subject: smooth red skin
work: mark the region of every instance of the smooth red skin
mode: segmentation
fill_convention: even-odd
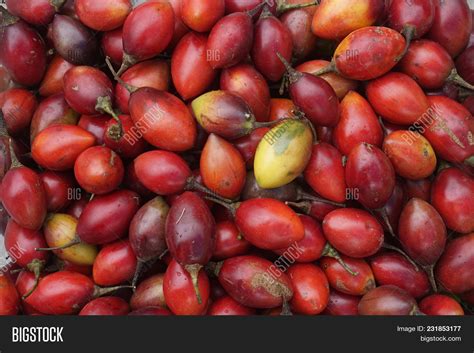
[[[323,202],[316,201],[313,201],[309,202],[309,210],[305,211],[305,213],[319,221],[322,222],[326,216],[328,214],[332,211],[338,209],[338,207],[333,205],[328,204]]]
[[[462,307],[456,300],[449,296],[440,294],[433,294],[420,301],[419,305],[420,309],[424,314],[432,316],[439,316],[443,315],[448,316],[453,316],[457,315],[461,316],[464,315],[464,311]]]
[[[392,72],[384,76],[369,82],[366,89],[367,98],[375,111],[388,121],[395,124],[404,125],[409,125],[414,123],[426,113],[429,108],[430,104],[423,91],[415,81],[407,75],[395,72]]]
[[[343,155],[349,155],[352,149],[362,142],[368,143],[378,147],[382,147],[383,135],[382,128],[373,109],[367,100],[358,93],[354,91],[349,91],[340,104],[340,118],[338,124],[334,127],[333,134],[333,138],[334,144]]]
[[[130,312],[130,308],[127,302],[123,299],[119,297],[114,297],[106,297],[94,299],[84,306],[84,307],[79,313],[80,316],[125,316]]]
[[[68,206],[72,201],[70,196],[72,192],[75,185],[74,180],[70,174],[54,172],[50,171],[45,171],[40,174],[41,180],[43,184],[46,195],[47,204],[47,208],[49,212],[56,212]]]
[[[248,307],[264,309],[269,308],[275,308],[282,305],[284,297],[288,300],[294,291],[289,277],[284,273],[277,269],[270,261],[260,257],[252,255],[247,255],[230,258],[224,261],[218,275],[219,282],[230,296],[239,303]],[[271,283],[282,292],[280,293],[273,293],[258,283],[265,280],[263,276],[268,276],[266,282],[275,281]],[[272,273],[277,273],[280,277],[272,276]]]
[[[125,236],[128,230],[132,218],[139,208],[140,201],[137,193],[127,190],[120,190],[109,194],[97,196],[86,205],[79,219],[76,232],[80,239],[85,242],[91,244],[105,244],[121,238]]]
[[[223,90],[229,91],[241,97],[249,106],[257,121],[262,122],[268,121],[270,110],[270,100],[271,98],[269,86],[264,77],[250,64],[240,64],[223,70],[220,79],[220,88]]]
[[[124,168],[122,160],[114,151],[107,147],[103,146],[93,146],[82,152],[75,161],[74,170],[75,177],[79,185],[86,191],[90,193],[99,195],[106,194],[118,188],[122,181],[124,176]]]
[[[254,164],[254,159],[256,151],[258,145],[265,135],[271,128],[263,127],[262,128],[258,128],[254,130],[249,134],[238,139],[233,141],[234,146],[235,146],[242,156],[245,162],[248,169],[252,169]]]
[[[474,220],[472,216],[474,213],[474,200],[472,196],[474,193],[474,179],[465,174],[458,169],[454,168],[449,168],[441,171],[434,180],[431,190],[431,203],[441,215],[447,227],[461,233],[469,233],[474,231]]]
[[[377,219],[364,210],[349,208],[337,209],[327,214],[322,224],[324,234],[331,245],[335,247],[340,252],[348,256],[356,258],[362,258],[370,256],[376,253],[382,246],[384,239],[384,234],[383,229]]]
[[[225,0],[183,0],[181,4],[181,19],[189,28],[197,32],[207,32],[211,30],[218,20],[224,16],[225,12]]]
[[[400,62],[399,67],[401,71],[411,77],[423,88],[436,90],[442,88],[451,72],[454,67],[454,62],[449,54],[439,43],[429,40],[419,40],[411,43],[407,53]]]
[[[118,125],[117,121],[113,118],[107,121],[103,137],[105,145],[117,153],[123,158],[132,159],[145,152],[148,146],[147,142],[142,138],[135,139],[132,144],[124,135],[131,134],[136,127],[133,121],[129,115],[120,115],[119,117],[123,131],[123,134],[118,140],[111,131],[117,131]]]
[[[133,7],[129,0],[104,0],[100,1],[88,0],[75,0],[74,5],[76,14],[82,23],[91,28],[98,31],[108,31],[120,27],[124,22]]]
[[[472,133],[474,130],[474,119],[470,112],[463,106],[459,103],[449,98],[441,96],[430,96],[428,98],[435,113],[432,119],[434,119],[432,125],[424,128],[423,134],[428,140],[438,155],[440,157],[450,162],[461,163],[466,159],[474,155],[474,145],[472,142]],[[447,126],[448,132],[442,129],[443,124]],[[452,138],[456,136],[458,140]]]
[[[161,307],[165,307],[166,303],[163,291],[164,274],[160,273],[147,278],[140,283],[137,287],[130,300],[130,305],[133,310],[143,309],[144,308],[154,306]]]
[[[288,268],[287,273],[291,281],[293,287],[294,293],[290,303],[292,311],[298,314],[311,315],[318,315],[325,309],[328,303],[330,293],[328,280],[325,274],[319,267],[312,264],[294,264]]]
[[[65,210],[65,213],[70,215],[78,219],[80,219],[79,218],[88,202],[88,201],[84,196],[80,199],[72,202],[70,206]]]
[[[296,82],[290,82],[289,91],[290,96],[296,106],[300,108],[305,114],[308,119],[315,125],[332,127],[338,124],[339,118],[339,101],[335,92],[331,85],[323,79],[312,74],[302,73]]]
[[[445,251],[436,266],[436,270],[435,272],[437,281],[449,292],[460,294],[474,290],[474,277],[473,273],[474,265],[474,234],[472,233],[460,237],[450,241],[447,246]]]
[[[38,106],[31,121],[30,130],[30,141],[34,140],[38,133],[45,129],[47,127],[54,124],[65,124],[76,125],[79,115],[71,109],[64,99],[64,95],[60,93],[44,99]]]
[[[441,44],[449,52],[452,57],[456,57],[468,44],[471,32],[472,20],[471,12],[467,1],[461,0],[446,1],[438,0],[434,0],[435,10],[434,22],[428,34],[428,38]]]
[[[431,180],[427,178],[428,179],[423,179],[414,181],[410,180],[404,180],[403,188],[404,188],[405,199],[406,201],[410,199],[415,197],[423,200],[430,203],[431,189]]]
[[[135,254],[140,261],[148,261],[161,255],[167,248],[165,237],[165,223],[168,212],[168,208],[164,207],[164,202],[159,198],[154,198],[141,207],[134,216],[130,224],[129,231],[129,240]]]
[[[353,190],[358,190],[359,196],[358,201],[367,208],[376,209],[384,206],[389,199],[395,187],[395,171],[388,157],[377,147],[365,143],[361,143],[352,149],[347,159],[345,170],[345,178],[348,187]]]
[[[255,315],[255,309],[249,308],[240,304],[229,296],[224,296],[211,303],[206,315],[215,316],[246,316]]]
[[[215,248],[213,252],[213,258],[220,260],[231,258],[236,256],[245,255],[250,249],[250,244],[247,240],[243,238],[234,222],[229,220],[225,220],[217,223],[215,230]]]
[[[28,0],[24,1],[10,0],[6,0],[5,3],[9,11],[12,15],[17,16],[21,18],[25,21],[31,24],[36,26],[47,25],[52,21],[56,11],[55,7],[52,5],[50,0]]]
[[[175,25],[175,17],[173,7],[167,2],[158,2],[152,1],[137,6],[128,16],[124,23],[123,30],[123,45],[125,53],[132,56],[139,61],[151,58],[161,53],[169,44],[173,36]]]
[[[242,202],[235,213],[235,221],[237,226],[247,240],[252,244],[262,249],[275,250],[288,247],[296,241],[301,241],[304,237],[304,228],[303,224],[294,211],[282,202],[274,199],[266,198],[253,199]]]
[[[213,26],[208,38],[207,47],[207,53],[214,54],[207,60],[213,69],[230,67],[236,65],[247,57],[251,49],[253,40],[253,25],[251,17],[247,13],[241,12],[236,12],[222,18]]]
[[[404,205],[406,201],[402,183],[398,178],[397,180],[393,192],[386,204],[380,209],[374,210],[373,213],[379,221],[383,226],[385,231],[390,231],[389,226],[384,218],[387,217],[393,232],[397,233],[398,227],[398,222],[400,214]]]
[[[200,270],[198,277],[198,286],[201,296],[202,301],[199,305],[190,275],[177,261],[173,259],[169,265],[165,273],[163,285],[163,291],[167,306],[175,315],[204,315],[208,305],[210,293],[210,282],[204,270]]]
[[[12,88],[2,93],[0,100],[0,109],[3,114],[8,133],[11,135],[18,135],[28,128],[30,124],[38,104],[36,99],[32,92],[24,89],[16,88]]]
[[[404,315],[402,316],[412,315],[417,308],[417,304],[413,297],[412,297],[405,291],[395,286],[385,285],[373,289],[364,296],[359,303],[358,310],[360,315],[384,315],[395,316]]]
[[[278,52],[289,62],[291,62],[293,47],[291,32],[282,23],[279,19],[271,15],[260,18],[254,28],[254,41],[251,53],[252,58],[255,66],[258,71],[269,80],[273,82],[279,81],[282,77],[286,70],[284,66],[276,54]]]
[[[245,162],[241,154],[233,145],[222,138],[214,134],[210,134],[202,152],[200,160],[200,170],[204,185],[214,192],[223,197],[230,199],[236,199],[240,195],[245,184],[246,176],[246,169]]]
[[[0,189],[0,193],[3,205],[12,219],[21,226],[28,229],[35,230],[40,228],[46,215],[47,209],[46,196],[44,188],[40,178],[36,172],[29,168],[23,166],[11,169],[4,177]]]
[[[333,316],[354,316],[358,315],[358,305],[360,301],[360,296],[354,296],[343,293],[337,291],[332,289],[330,292],[329,301],[324,313]]]
[[[193,174],[183,158],[172,152],[155,150],[144,153],[135,159],[135,171],[140,182],[147,188],[157,194],[162,195],[171,195],[181,192],[185,189],[188,179]]]
[[[177,91],[183,100],[188,100],[204,93],[214,80],[217,73],[211,66],[207,60],[208,53],[206,48],[207,44],[207,35],[190,32],[183,37],[177,45],[173,52],[171,60],[171,74],[172,80]]]
[[[470,113],[474,115],[474,96],[472,95],[467,98],[466,99],[463,103],[463,104],[470,112]]]
[[[106,130],[108,120],[110,116],[105,114],[101,114],[99,115],[82,115],[79,120],[77,125],[90,133],[95,137],[97,145],[104,145],[104,137]]]
[[[20,308],[20,297],[16,289],[14,284],[10,278],[7,274],[2,273],[0,276],[0,316],[12,315],[16,315]]]
[[[179,152],[185,151],[190,149],[195,145],[197,137],[197,129],[195,120],[186,106],[180,99],[169,93],[151,88],[140,88],[138,91],[134,92],[129,101],[130,114],[138,129],[137,135],[142,135],[144,139],[152,145],[161,149]]]
[[[105,245],[99,252],[93,264],[93,278],[95,283],[100,286],[116,286],[132,279],[137,266],[137,260],[129,241],[123,240],[119,240],[119,241]]]
[[[78,66],[68,70],[64,76],[64,93],[66,101],[73,109],[79,113],[87,115],[93,115],[98,113],[96,109],[97,99],[100,97],[108,97],[113,101],[113,85],[109,78],[101,71],[95,68],[87,66]]]
[[[410,2],[403,0],[392,0],[390,5],[388,17],[388,23],[390,27],[400,32],[408,25],[412,26],[415,30],[414,34],[414,38],[421,38],[429,31],[434,21],[435,9],[433,0],[425,0],[414,2]]]
[[[54,125],[48,127],[37,135],[32,144],[31,151],[33,159],[41,166],[51,170],[62,171],[72,169],[78,156],[84,151],[95,144],[95,138],[92,134],[77,126],[73,125]]]
[[[124,186],[131,190],[136,192],[144,199],[148,200],[154,197],[155,193],[145,187],[139,180],[136,174],[135,165],[135,160],[132,160],[127,166],[126,170],[126,174],[124,182]]]
[[[374,276],[370,266],[364,259],[351,258],[343,255],[341,255],[342,259],[349,267],[353,271],[357,273],[355,276],[351,274],[339,264],[337,260],[331,257],[323,257],[320,261],[320,265],[326,276],[332,288],[346,294],[360,296],[365,294],[376,286]]]
[[[351,79],[362,81],[369,80],[382,76],[391,70],[396,64],[405,47],[405,39],[401,34],[387,27],[366,27],[357,30],[348,35],[335,51],[334,61],[338,72],[344,77]]]
[[[2,34],[0,44],[0,60],[2,64],[8,71],[13,80],[20,85],[29,86],[34,86],[39,84],[45,72],[47,63],[46,52],[46,48],[43,40],[39,34],[31,27],[21,20],[13,24],[2,28]]]
[[[270,106],[269,121],[274,121],[288,118],[294,115],[294,111],[296,110],[296,106],[294,104],[290,99],[282,98],[271,98],[270,102]]]
[[[169,310],[159,307],[148,307],[139,309],[133,311],[128,314],[130,316],[169,316],[173,315]]]
[[[346,192],[345,171],[342,162],[342,154],[334,147],[327,143],[322,142],[313,145],[311,157],[309,162],[304,172],[305,181],[310,185],[313,190],[324,198],[340,203],[344,203],[346,199]]]
[[[162,91],[168,91],[170,79],[170,68],[167,62],[160,60],[148,60],[134,65],[124,72],[121,78],[123,81],[134,87],[138,88],[147,87]],[[115,88],[115,100],[118,107],[124,114],[129,114],[130,110],[129,109],[130,92],[118,82]]]
[[[311,29],[312,21],[316,6],[305,8],[297,9],[284,13],[280,18],[283,25],[287,27],[291,34],[293,45],[293,55],[295,58],[300,60],[305,58],[315,51],[317,43],[317,39],[313,34]],[[306,0],[296,1],[299,4],[306,3]],[[295,3],[295,1],[291,2]]]
[[[462,52],[456,60],[456,67],[458,72],[460,76],[470,84],[474,84],[474,66],[472,58],[474,55],[474,48],[470,47]]]
[[[120,66],[123,58],[124,53],[123,46],[123,37],[122,39],[123,29],[118,27],[117,29],[105,32],[101,39],[101,46],[103,51],[106,56],[110,58],[112,63],[117,66]]]
[[[44,97],[48,97],[57,94],[62,93],[63,89],[63,78],[65,73],[70,69],[75,66],[58,55],[55,55],[49,64],[47,68],[44,76],[39,88],[39,94]]]
[[[28,298],[28,303],[35,309],[44,314],[51,315],[67,315],[77,313],[87,303],[93,298],[94,292],[94,284],[91,279],[84,275],[74,272],[64,271],[60,271],[48,275],[41,279],[37,288]]]
[[[404,249],[411,258],[423,266],[434,265],[443,252],[447,241],[447,234],[446,227],[441,217],[434,207],[425,201],[415,198],[410,200],[404,208],[399,219],[398,235]]]
[[[22,270],[19,274],[15,282],[15,286],[19,296],[22,296],[28,293],[33,287],[36,282],[35,275],[31,272],[26,270]],[[28,298],[21,301],[21,310],[24,315],[43,315],[42,313],[35,309],[29,304]]]
[[[430,284],[426,273],[420,269],[416,269],[413,264],[408,261],[403,255],[393,252],[388,252],[379,254],[369,260],[375,279],[379,285],[393,285],[403,289],[415,298],[425,297],[430,291]]]

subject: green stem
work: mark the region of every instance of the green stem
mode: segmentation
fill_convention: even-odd
[[[452,82],[459,86],[460,86],[469,90],[474,91],[474,85],[472,85],[465,81],[458,73],[455,67],[453,69],[447,79],[448,82]]]
[[[323,252],[322,256],[329,257],[335,259],[347,272],[353,276],[357,276],[359,274],[358,272],[354,272],[342,259],[339,253],[328,243],[327,243],[323,251]]]

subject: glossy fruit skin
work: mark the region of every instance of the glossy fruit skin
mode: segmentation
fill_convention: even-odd
[[[37,101],[33,93],[24,89],[12,88],[2,93],[0,100],[0,110],[3,115],[8,133],[15,136],[27,129],[31,122],[34,113],[37,107]]]
[[[405,201],[406,201],[414,197],[421,199],[428,202],[430,201],[431,193],[431,184],[432,184],[430,179],[424,179],[420,180],[414,181],[409,180],[405,180],[403,187],[404,191]]]
[[[293,116],[296,109],[296,107],[292,101],[292,100],[284,98],[271,98],[270,103],[270,108],[269,121],[274,121],[289,118]]]
[[[8,71],[13,80],[19,84],[26,86],[35,86],[40,82],[44,74],[46,67],[46,48],[43,40],[35,30],[24,22],[20,21],[2,28],[0,46],[0,59],[3,65]]]
[[[163,291],[164,274],[160,273],[149,277],[144,280],[137,286],[136,290],[132,296],[130,300],[130,305],[132,310],[140,309],[152,306],[162,307],[166,307],[166,303]]]
[[[426,297],[419,303],[420,309],[424,314],[429,315],[447,315],[451,316],[456,315],[464,315],[464,311],[460,304],[456,300],[449,296],[440,294],[433,294],[427,297]]]
[[[63,77],[66,72],[74,66],[59,55],[55,55],[49,64],[47,68],[44,76],[39,88],[39,94],[44,97],[48,97],[57,94],[62,93],[63,89]]]
[[[448,291],[457,294],[468,292],[474,290],[473,262],[474,264],[474,235],[472,232],[471,234],[465,235],[450,241],[447,246],[445,251],[436,266],[436,270],[435,272],[438,283],[444,287]]]
[[[14,284],[10,278],[7,274],[2,273],[0,276],[0,316],[12,315],[16,315],[20,308],[20,297],[16,289]]]
[[[384,75],[392,69],[400,59],[405,46],[405,40],[402,35],[395,31],[386,27],[366,27],[357,30],[348,35],[338,46],[334,54],[334,61],[338,72],[344,77],[351,79],[362,81],[370,80]]]
[[[270,81],[275,82],[280,80],[285,72],[285,68],[276,54],[278,51],[289,63],[291,60],[293,47],[291,34],[287,27],[284,26],[279,19],[264,11],[254,28],[254,41],[251,54],[254,64],[257,70]]]
[[[63,125],[51,125],[39,133],[34,140],[31,149],[33,159],[41,166],[54,171],[62,171],[72,169],[78,156],[84,151],[95,144],[95,138],[92,134],[77,126],[73,125]]]
[[[242,233],[246,240],[261,249],[275,250],[285,248],[289,246],[296,241],[301,241],[304,237],[304,228],[303,224],[294,211],[282,202],[274,199],[265,198],[253,199],[242,202],[237,209],[235,216],[235,221],[237,226]]]
[[[389,285],[385,285],[373,289],[362,298],[358,307],[360,315],[389,315],[393,316],[400,315],[414,315],[418,310],[416,301],[404,290],[394,286]]]
[[[210,285],[209,280],[204,270],[200,269],[198,277],[198,285],[202,300],[201,304],[198,301],[193,286],[190,274],[176,260],[172,260],[167,269],[164,277],[163,286],[164,297],[165,297],[167,307],[176,315],[203,315],[207,308],[210,292]]]
[[[131,97],[129,101],[130,114],[138,130],[135,135],[141,136],[152,145],[161,149],[179,152],[185,151],[190,149],[194,146],[197,136],[197,130],[195,121],[185,104],[177,97],[169,93],[151,88],[139,88]],[[128,137],[133,140],[134,136]]]
[[[471,58],[473,54],[474,50],[471,46],[465,50],[457,57],[456,62],[456,68],[460,76],[464,79],[470,84],[474,84],[473,64]]]
[[[230,297],[228,296],[224,296],[211,303],[206,315],[215,316],[244,316],[255,315],[255,310],[251,308],[246,307],[242,305]]]
[[[66,271],[60,271],[48,275],[41,279],[37,288],[26,301],[35,309],[44,314],[51,315],[67,315],[76,313],[87,303],[93,298],[94,292],[94,285],[91,279],[82,274]]]
[[[183,0],[181,7],[181,19],[188,27],[197,32],[206,32],[210,31],[219,19],[225,15],[225,1],[223,0],[208,1],[192,0]]]
[[[413,264],[408,261],[403,255],[393,252],[389,252],[376,255],[369,260],[375,279],[379,285],[394,285],[405,290],[406,291],[415,298],[425,297],[430,291],[430,284],[426,273],[420,269],[415,268]]]
[[[75,185],[74,180],[70,174],[65,173],[61,173],[49,171],[45,171],[40,174],[40,176],[46,195],[47,204],[47,208],[49,212],[56,212],[68,206],[72,199],[73,190]]]
[[[212,256],[215,246],[215,220],[204,200],[192,192],[185,192],[177,198],[171,207],[167,216],[165,227],[166,241],[169,250],[174,259],[182,265],[191,265],[196,264],[203,265],[207,264]]]
[[[241,304],[253,308],[274,308],[282,305],[284,300],[289,300],[293,294],[293,289],[290,278],[269,261],[260,257],[251,255],[232,257],[224,261],[218,275],[219,281],[229,295],[235,300]]]
[[[117,132],[120,128],[116,120],[112,118],[106,122],[103,138],[105,145],[125,159],[133,159],[147,150],[148,144],[141,136],[134,140],[127,140],[126,136],[131,136],[137,128],[133,121],[129,115],[119,115],[118,117],[120,121],[123,135],[120,137],[117,136]]]
[[[166,217],[169,211],[169,207],[161,197],[155,197],[140,208],[131,221],[129,229],[129,240],[135,254],[140,261],[145,262],[153,259],[160,255],[165,251],[167,247],[165,239],[165,227]]]
[[[432,96],[428,98],[434,112],[432,118],[433,122],[432,125],[424,126],[423,134],[431,144],[439,157],[451,162],[458,163],[463,163],[474,155],[474,145],[472,142],[472,133],[474,130],[474,119],[470,112],[459,103],[449,98],[441,96]]]
[[[93,300],[86,304],[79,313],[80,316],[122,316],[127,315],[130,311],[130,307],[128,303],[123,299],[119,297],[101,297]]]
[[[3,205],[12,219],[21,226],[28,229],[35,230],[40,228],[46,216],[47,208],[46,194],[43,185],[39,176],[35,171],[27,167],[21,166],[9,170],[3,179],[0,188],[0,193],[2,196],[2,201]]]
[[[434,3],[433,0],[424,0],[416,2],[409,2],[402,0],[392,0],[390,6],[388,20],[390,27],[400,32],[408,26],[414,27],[414,38],[421,38],[429,31],[433,23],[435,11]]]
[[[140,182],[148,189],[159,195],[170,195],[178,193],[184,190],[187,184],[188,180],[192,173],[185,161],[179,156],[171,152],[155,150],[146,152],[135,159],[135,171]]]
[[[92,134],[95,138],[97,145],[104,145],[104,136],[106,132],[107,125],[109,117],[109,115],[103,114],[98,115],[82,115],[78,121],[77,126],[87,131]]]
[[[251,65],[242,63],[226,69],[222,71],[220,79],[220,88],[223,90],[229,91],[241,97],[249,106],[257,121],[262,122],[267,121],[270,113],[270,99],[271,99],[269,87],[264,77]]]
[[[293,296],[290,302],[291,308],[295,313],[309,315],[319,315],[326,307],[329,300],[329,284],[325,274],[318,266],[311,264],[294,264],[288,268],[287,273],[291,281],[293,288]]]
[[[325,0],[317,7],[312,23],[312,31],[317,37],[334,40],[340,40],[342,39],[357,29],[373,25],[381,14],[383,9],[383,5],[380,1],[366,0],[361,1],[353,0],[348,1],[334,0]]]
[[[434,0],[435,10],[434,22],[428,34],[429,38],[441,44],[449,52],[452,57],[456,57],[466,46],[469,40],[472,21],[471,11],[467,2],[462,0],[448,1]]]
[[[253,25],[251,17],[247,14],[242,12],[238,12],[226,16],[222,18],[213,26],[208,38],[207,47],[207,52],[212,54],[208,61],[213,69],[232,67],[237,64],[247,57],[251,49],[253,40]]]
[[[99,252],[93,266],[93,279],[96,284],[102,286],[114,286],[123,283],[132,279],[136,269],[137,264],[137,260],[129,241],[120,240],[106,245],[99,251]]]
[[[331,289],[328,304],[323,314],[334,316],[358,316],[358,305],[360,300],[360,296],[354,296],[339,292],[335,290]]]
[[[79,185],[86,191],[90,193],[99,195],[108,193],[118,188],[123,179],[124,173],[124,167],[121,159],[114,151],[107,147],[101,146],[95,146],[89,148],[81,153],[75,161],[74,170],[75,177]]]
[[[367,212],[362,210],[349,208],[335,210],[326,215],[322,224],[324,233],[330,244],[342,253],[348,256],[356,258],[364,258],[375,254],[382,246],[384,239],[383,228],[375,218]]]
[[[313,145],[312,151],[310,160],[305,170],[304,175],[305,180],[311,187],[314,191],[326,199],[341,203],[344,203],[346,199],[346,192],[345,171],[342,162],[342,155],[336,148],[329,144],[323,142]]]
[[[214,134],[210,134],[202,152],[200,162],[200,170],[204,185],[221,196],[230,199],[234,199],[239,196],[245,184],[246,174],[246,170],[245,163],[241,154],[234,146],[225,140]]]
[[[378,147],[382,147],[383,136],[383,132],[377,117],[369,102],[358,93],[354,91],[349,91],[340,104],[340,118],[338,124],[334,127],[333,134],[333,138],[334,144],[343,155],[349,155],[352,149],[362,142],[368,143]]]
[[[107,0],[98,2],[89,0],[77,0],[74,4],[76,13],[82,23],[91,28],[97,31],[107,31],[112,30],[121,26],[132,9],[132,5],[129,0]]]
[[[252,169],[254,164],[254,159],[256,151],[260,142],[264,137],[269,130],[270,132],[270,128],[262,127],[263,128],[258,128],[254,130],[248,135],[240,138],[233,141],[233,145],[235,146],[242,156],[245,162],[247,169]]]
[[[121,79],[126,83],[138,88],[147,87],[162,91],[168,91],[171,74],[169,65],[167,62],[160,60],[148,60],[136,64],[131,67],[121,75]],[[125,114],[129,114],[130,112],[129,108],[130,92],[118,82],[115,88],[115,98],[118,108]]]
[[[101,47],[103,51],[105,56],[110,58],[111,62],[118,68],[121,64],[124,53],[123,48],[123,39],[122,37],[123,31],[122,27],[109,31],[103,33],[101,40]]]
[[[142,4],[136,7],[128,16],[124,23],[123,30],[123,42],[124,52],[129,55],[140,61],[154,57],[163,51],[169,44],[173,36],[175,23],[175,16],[172,6],[167,2],[158,2],[155,1]],[[150,33],[156,33],[152,37]]]
[[[352,149],[347,159],[345,170],[345,177],[347,185],[350,189],[358,191],[359,195],[358,201],[367,208],[376,209],[382,207],[389,199],[395,186],[395,171],[389,159],[379,148],[365,143],[361,143]]]
[[[8,10],[12,15],[17,16],[21,18],[25,21],[31,24],[36,26],[47,25],[52,21],[55,14],[59,10],[59,6],[54,5],[50,0],[30,0],[22,1],[10,0],[6,0],[5,3],[7,6]]]
[[[215,248],[213,254],[213,258],[222,260],[223,259],[231,258],[236,256],[245,255],[249,251],[250,247],[250,243],[242,237],[240,232],[234,222],[229,220],[225,220],[217,223],[215,230]]]
[[[132,218],[139,208],[140,200],[138,194],[128,190],[121,190],[105,195],[97,196],[87,204],[79,219],[77,230],[77,235],[85,242],[91,244],[104,244],[122,238],[127,232]]]
[[[474,201],[472,197],[474,190],[474,179],[465,174],[456,168],[448,168],[441,171],[434,180],[431,191],[431,203],[441,215],[447,227],[461,233],[469,233],[474,231],[474,221],[472,217],[474,210]]]
[[[346,294],[360,296],[365,294],[376,286],[373,272],[367,262],[363,259],[358,259],[352,258],[342,255],[342,259],[353,272],[358,273],[355,276],[351,274],[345,269],[341,265],[336,259],[328,257],[324,257],[320,260],[320,264],[332,288]]]
[[[401,130],[390,133],[384,140],[383,149],[390,160],[397,174],[404,178],[412,180],[417,180],[426,178],[433,174],[437,164],[437,160],[436,155],[431,145],[428,140],[418,133],[412,133],[410,136],[410,131],[406,130]]]
[[[95,63],[97,59],[97,53],[99,49],[98,41],[94,36],[93,32],[86,27],[79,21],[68,16],[56,14],[51,26],[52,32],[52,40],[55,49],[60,56],[72,64],[77,65],[91,65]]]

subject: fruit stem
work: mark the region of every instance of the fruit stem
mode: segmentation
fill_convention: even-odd
[[[325,67],[319,70],[312,75],[319,76],[329,73],[336,72],[337,72],[336,67],[334,61],[331,61],[331,63]]]
[[[76,236],[75,239],[74,239],[68,243],[61,246],[56,247],[44,248],[35,248],[36,251],[49,251],[62,250],[80,244],[81,242],[80,238]]]
[[[303,74],[295,70],[285,58],[278,52],[276,52],[276,54],[284,66],[287,71],[288,75],[287,74],[288,84],[291,85],[297,82],[303,75]]]
[[[198,279],[199,273],[203,266],[199,264],[192,264],[190,265],[186,265],[184,266],[186,271],[190,274],[193,285],[198,303],[198,304],[202,305],[202,299],[199,287]]]
[[[6,27],[14,24],[18,22],[19,20],[19,18],[15,16],[10,13],[4,8],[1,5],[0,7],[0,14],[2,15],[0,18],[0,27]]]
[[[464,164],[468,165],[466,166],[474,167],[474,155],[473,155],[469,157],[464,160]]]
[[[406,43],[403,51],[399,56],[395,58],[395,61],[398,62],[405,56],[408,51],[410,44],[416,33],[416,29],[413,25],[407,24],[406,24],[402,30],[401,33],[405,38]]]
[[[136,286],[137,283],[144,266],[145,262],[139,259],[137,259],[137,264],[133,279],[131,284],[133,288],[134,293],[135,292]]]
[[[455,67],[453,69],[447,79],[448,82],[452,82],[459,86],[460,86],[469,90],[474,91],[474,85],[472,85],[465,81],[458,73]]]
[[[338,203],[318,197],[304,191],[303,191],[301,187],[297,188],[297,199],[303,201],[310,201],[319,202],[337,207],[343,208],[347,206],[344,204]]]
[[[438,291],[438,287],[435,279],[434,272],[434,263],[433,265],[423,266],[422,265],[423,270],[427,273],[429,280],[429,281],[434,292],[437,293]]]
[[[216,203],[224,207],[230,211],[233,217],[235,217],[235,215],[236,211],[240,204],[239,202],[233,202],[229,203],[221,200],[220,198],[216,198],[209,195],[206,195],[204,198],[211,201]]]
[[[393,245],[384,242],[382,246],[383,248],[394,251],[400,254],[404,257],[414,266],[417,271],[419,270],[419,268],[415,261],[410,258],[408,254],[399,248]]]
[[[122,285],[124,286],[107,287],[103,287],[95,286],[93,296],[93,298],[97,298],[116,291],[122,289],[130,289],[134,290],[135,289],[134,286],[128,285]]]
[[[300,209],[302,212],[308,215],[310,214],[311,210],[311,204],[309,201],[305,201],[297,202],[286,201],[285,204],[292,207]]]
[[[56,12],[59,12],[60,8],[65,4],[66,0],[50,0],[50,4],[55,8]]]
[[[354,272],[342,259],[340,255],[337,251],[337,250],[332,247],[329,243],[326,243],[326,245],[323,251],[322,256],[324,256],[332,258],[338,261],[338,262],[347,272],[353,276],[357,276],[359,274],[358,272]]]
[[[381,216],[389,232],[392,237],[396,238],[393,228],[388,217],[388,216],[387,212],[385,208],[381,208],[377,210]]]
[[[262,19],[270,17],[273,17],[273,15],[271,11],[270,10],[269,0],[265,0],[264,2],[263,0],[263,9],[260,15],[259,20]]]
[[[27,265],[27,269],[31,272],[33,272],[35,276],[35,283],[33,287],[24,295],[22,297],[23,300],[27,299],[36,289],[38,286],[40,278],[41,271],[44,269],[45,262],[41,260],[35,259],[32,262]]]
[[[247,11],[248,16],[252,18],[261,10],[263,6],[267,5],[267,1],[262,1],[262,2],[254,7],[254,8]]]
[[[282,309],[280,313],[280,316],[293,316],[293,314],[289,305],[288,300],[284,297],[286,296],[282,296]]]
[[[419,306],[414,306],[411,312],[410,313],[411,316],[425,316],[427,315],[420,311],[421,310],[417,307]]]
[[[97,98],[97,102],[95,108],[99,112],[111,115],[118,125],[118,130],[116,133],[119,140],[123,135],[123,130],[122,123],[118,116],[115,112],[112,107],[112,101],[110,97],[108,96],[102,96],[104,97],[99,97]]]
[[[234,201],[223,197],[219,195],[215,192],[203,185],[198,182],[194,176],[191,176],[188,180],[185,189],[189,191],[198,191],[215,198],[221,200],[222,202],[229,203],[233,203]]]
[[[223,261],[217,262],[209,261],[205,268],[205,269],[208,274],[211,274],[215,276],[216,277],[218,277],[220,271],[223,264]]]
[[[13,146],[13,142],[12,138],[9,138],[8,141],[9,145],[9,149],[11,162],[10,169],[14,168],[18,168],[23,166],[23,165],[18,159],[14,150]]]
[[[138,88],[123,81],[120,77],[119,73],[117,73],[114,69],[110,59],[111,58],[107,56],[105,60],[107,65],[107,66],[114,77],[115,80],[126,89],[130,92],[128,93],[133,93],[138,90]]]
[[[135,57],[130,55],[126,53],[124,53],[121,66],[116,74],[119,77],[130,67],[136,64],[138,61]]]
[[[319,0],[313,1],[307,3],[299,4],[289,4],[284,0],[278,0],[277,3],[277,12],[278,16],[289,10],[298,9],[314,6],[319,5]]]

